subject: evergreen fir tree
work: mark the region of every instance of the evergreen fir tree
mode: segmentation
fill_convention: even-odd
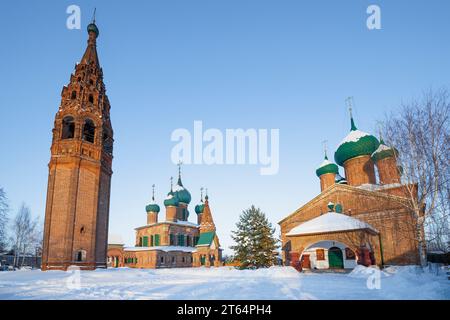
[[[259,209],[252,205],[250,209],[244,210],[240,217],[240,221],[236,224],[237,230],[232,232],[232,237],[236,244],[237,245],[230,247],[235,251],[234,258],[240,262],[241,268],[258,268],[271,266],[275,263],[276,259],[273,252],[278,248],[277,241],[274,236],[275,230],[267,219],[264,213]]]

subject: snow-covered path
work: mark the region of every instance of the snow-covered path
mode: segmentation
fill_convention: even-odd
[[[417,272],[415,267],[390,268],[380,273],[378,279],[373,269],[359,267],[350,274],[335,274],[299,273],[289,267],[278,267],[256,270],[237,270],[226,267],[209,269],[201,268],[144,270],[126,268],[76,272],[50,271],[46,272],[36,271],[0,272],[0,299],[197,299],[358,299],[450,299],[450,282],[441,270],[440,277],[432,273]],[[369,278],[369,285],[377,287],[379,278],[379,289],[369,289],[367,284]]]

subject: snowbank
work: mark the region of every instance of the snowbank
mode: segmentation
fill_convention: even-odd
[[[443,271],[439,277],[430,272],[423,272],[418,275],[414,267],[393,267],[382,270],[378,289],[369,289],[368,280],[377,269],[358,266],[351,274],[333,273],[299,273],[291,267],[277,267],[255,270],[238,270],[232,267],[210,268],[191,268],[146,270],[125,268],[89,271],[51,271],[43,272],[39,270],[16,272],[0,272],[0,299],[171,299],[183,300],[188,299],[200,300],[223,299],[235,300],[300,299],[450,299],[450,285]]]

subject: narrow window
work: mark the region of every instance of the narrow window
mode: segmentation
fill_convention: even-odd
[[[91,96],[90,94],[88,99],[90,103],[94,103],[94,99],[92,93]]]
[[[68,116],[64,118],[62,122],[62,133],[61,138],[64,139],[70,139],[74,138],[75,129],[75,125],[74,118],[70,116]]]
[[[76,99],[77,93],[75,90],[73,92],[72,90],[71,96],[71,100],[72,100]]]
[[[86,119],[86,120],[83,127],[83,140],[87,141],[88,142],[94,143],[95,135],[95,126],[94,122],[90,119]]]
[[[77,262],[81,262],[86,260],[86,251],[84,250],[80,250],[76,252],[76,257],[75,257]]]

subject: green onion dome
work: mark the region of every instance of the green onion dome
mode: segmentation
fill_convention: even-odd
[[[340,144],[337,149],[334,156],[336,163],[341,166],[348,160],[360,156],[367,155],[371,156],[375,152],[379,146],[379,140],[374,136],[364,132],[357,129],[354,123],[353,118],[351,118],[351,131]]]
[[[338,170],[339,170],[337,165],[328,160],[328,158],[325,154],[325,159],[316,171],[316,175],[319,177],[325,174],[330,173],[338,174]]]
[[[398,155],[398,150],[394,148],[389,147],[384,143],[383,139],[380,139],[380,144],[379,146],[372,155],[372,160],[375,162],[390,157],[397,157]]]
[[[333,202],[329,202],[327,205],[328,208],[330,212],[333,212],[335,207],[335,204]]]
[[[96,34],[96,39],[99,35],[99,30],[95,23],[90,23],[87,27],[87,29],[88,33],[93,32]]]
[[[164,199],[164,204],[166,207],[169,206],[178,206],[180,201],[177,196],[173,191],[170,191],[167,196],[165,200]]]
[[[196,214],[202,214],[204,209],[204,205],[202,201],[201,203],[195,206],[195,210]]]
[[[154,212],[158,213],[160,212],[160,208],[159,205],[154,202],[153,202],[149,204],[148,204],[145,209],[146,209],[146,212]]]
[[[179,176],[177,184],[173,189],[176,197],[178,198],[179,202],[186,203],[184,204],[189,204],[191,201],[191,195],[189,191],[185,188],[184,187],[181,180],[181,176],[180,178]]]

